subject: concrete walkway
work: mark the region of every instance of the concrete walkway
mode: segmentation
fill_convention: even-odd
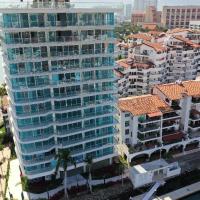
[[[185,187],[179,189],[166,194],[159,197],[154,198],[153,200],[177,200],[192,194],[197,192],[200,191],[200,182],[196,182],[198,183],[195,183]],[[135,197],[132,198],[135,200],[141,200],[143,199],[145,195],[143,194]]]
[[[14,199],[21,200],[21,196],[22,188],[20,176],[19,163],[18,159],[17,159],[10,161],[10,171],[8,183],[8,188],[6,193],[6,197],[9,199],[10,199],[9,192],[11,193]],[[27,193],[25,192],[23,192],[24,195],[24,199],[27,200],[29,199]]]
[[[0,167],[0,176],[1,174],[0,181],[0,199],[3,199],[3,193],[5,192],[6,178],[7,171],[8,167],[8,163],[10,158],[10,149],[7,147],[5,148],[1,151],[0,152],[0,160],[2,164]]]
[[[154,200],[177,200],[189,195],[197,192],[200,190],[200,182],[198,182],[190,185],[177,190],[166,194],[161,196],[161,197],[154,198]]]

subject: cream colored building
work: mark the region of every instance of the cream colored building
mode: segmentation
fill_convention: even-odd
[[[175,28],[189,28],[190,21],[193,20],[197,21],[200,20],[200,6],[195,6],[195,5],[193,6],[165,6],[163,7],[162,20],[162,25],[165,27],[170,29]]]

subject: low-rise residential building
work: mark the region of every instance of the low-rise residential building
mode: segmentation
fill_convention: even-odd
[[[160,181],[174,176],[180,175],[181,169],[178,164],[178,162],[169,163],[167,162],[163,159],[160,159],[158,160],[146,163],[144,163],[140,165],[133,166],[129,171],[130,171],[130,179],[132,183],[135,188],[139,187],[156,182],[160,182],[163,183]]]
[[[196,21],[190,21],[189,28],[192,29],[196,29],[200,30],[200,20]]]
[[[198,149],[200,146],[200,132],[199,134],[200,126],[200,81],[194,81],[188,81],[157,85],[153,89],[153,94],[123,98],[119,99],[118,107],[119,111],[119,120],[120,124],[118,125],[119,133],[118,138],[119,144],[117,148],[119,152],[126,155],[128,161],[134,164],[144,162],[144,160],[154,159],[158,159],[167,155],[180,153],[194,149]]]
[[[195,80],[200,74],[200,32],[196,30],[180,29],[175,29],[164,33],[156,31],[151,31],[147,33],[143,33],[133,34],[127,36],[127,42],[122,44],[127,47],[125,55],[123,60],[118,60],[116,64],[117,66],[116,68],[118,72],[118,90],[119,96],[124,97],[131,95],[136,95],[145,94],[149,93],[154,85],[162,83],[169,83],[174,82],[177,80],[185,81],[186,80]]]

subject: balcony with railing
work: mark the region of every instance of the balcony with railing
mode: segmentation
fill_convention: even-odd
[[[176,143],[181,141],[185,139],[185,134],[179,131],[178,132],[174,132],[173,133],[171,132],[167,132],[169,133],[165,135],[164,133],[162,139],[164,144],[164,145]]]
[[[21,145],[21,150],[23,154],[31,154],[42,151],[46,151],[54,148],[55,147],[55,143],[53,141],[52,143],[39,145],[35,146],[37,145],[26,145],[26,147],[23,145]]]
[[[151,140],[155,140],[156,138],[160,137],[160,132],[158,131],[153,131],[155,132],[151,132],[146,134],[138,134],[138,139],[142,142]]]
[[[41,168],[30,170],[25,170],[25,174],[28,175],[35,175],[49,172],[50,173],[52,174],[54,170],[55,172],[55,166],[51,166],[47,167]]]
[[[180,117],[177,113],[173,112],[169,112],[171,113],[167,113],[163,114],[163,120],[175,119],[179,119]]]
[[[200,112],[198,110],[194,109],[192,109],[190,113],[190,120],[195,123],[196,122],[200,121]],[[192,123],[192,125],[193,125],[193,124]]]
[[[131,154],[139,152],[146,151],[156,148],[160,147],[161,145],[160,141],[155,139],[156,140],[145,142],[146,143],[141,143],[141,142],[133,146],[129,146],[129,153]]]
[[[55,154],[50,154],[52,155],[42,156],[40,157],[36,157],[32,159],[27,160],[23,159],[23,164],[26,165],[30,165],[38,163],[48,162],[49,161],[55,159]]]
[[[139,125],[140,124],[155,123],[160,122],[161,118],[160,116],[152,117],[144,116],[142,116],[138,118]]]
[[[180,104],[180,102],[178,101],[173,100],[171,104],[171,108],[174,110],[180,110],[181,109]]]
[[[143,133],[145,133],[159,130],[160,129],[160,125],[158,124],[151,124],[147,125],[145,127],[140,125],[139,124],[138,131],[138,132]]]
[[[194,97],[192,97],[192,102],[193,104],[197,104],[200,103],[200,98]]]

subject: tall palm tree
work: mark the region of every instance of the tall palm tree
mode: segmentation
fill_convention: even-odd
[[[89,178],[89,187],[91,194],[92,192],[92,176],[91,172],[92,168],[93,160],[92,156],[86,156],[85,161],[87,168],[88,166]]]
[[[118,158],[119,162],[119,170],[121,174],[122,187],[124,184],[124,179],[123,179],[125,168],[126,170],[129,166],[129,163],[127,161],[123,156],[119,156]]]
[[[62,149],[61,151],[60,149],[56,157],[57,159],[56,172],[58,172],[59,168],[62,167],[64,171],[64,188],[65,200],[68,200],[69,198],[69,196],[67,190],[67,168],[69,164],[69,163],[73,163],[73,157],[72,159],[70,151],[66,149]]]

